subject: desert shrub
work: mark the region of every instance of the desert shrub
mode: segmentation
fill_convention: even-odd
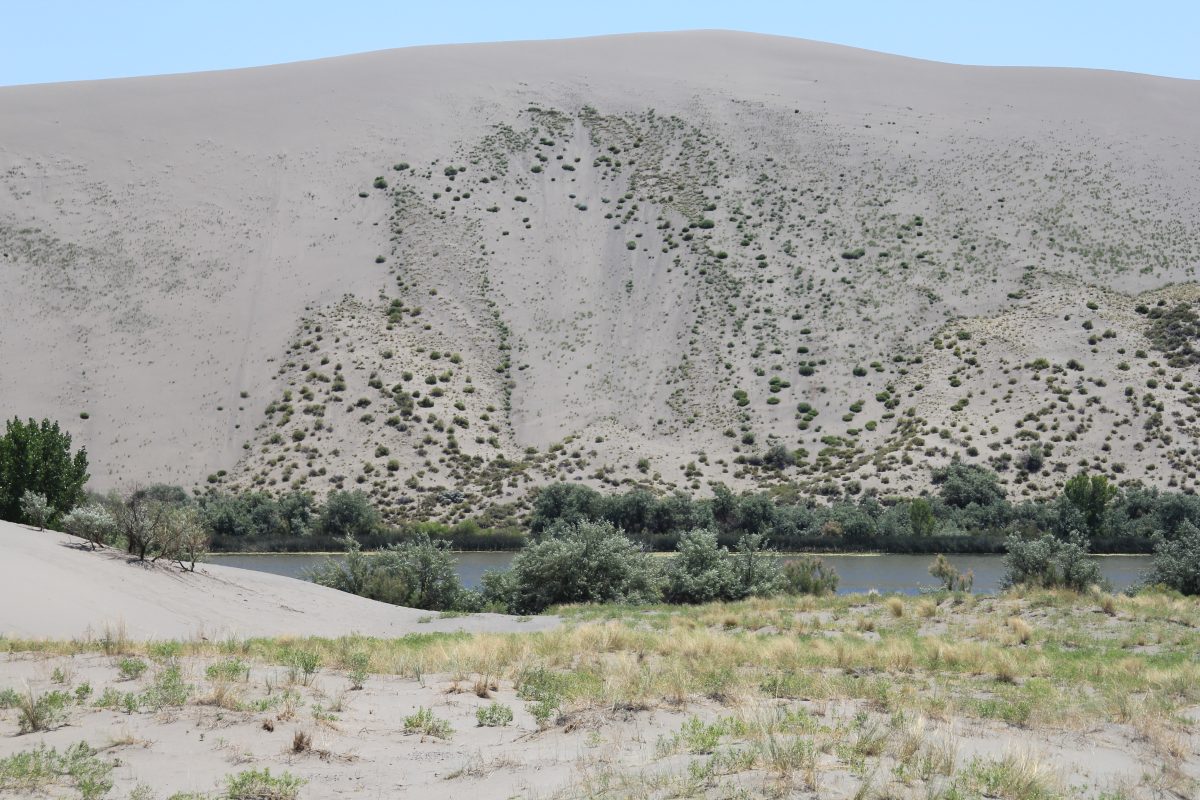
[[[664,599],[671,603],[704,603],[734,598],[737,585],[732,562],[726,549],[718,544],[717,534],[710,530],[695,530],[681,535],[678,545],[678,555],[669,562],[665,571]]]
[[[118,663],[118,674],[122,680],[135,680],[141,676],[147,668],[147,664],[143,659],[132,657],[124,657]]]
[[[1075,532],[1066,540],[1048,534],[1036,539],[1024,540],[1015,535],[1009,537],[1006,544],[1008,552],[1005,557],[1005,574],[1002,579],[1002,585],[1007,587],[1026,586],[1041,588],[1064,588],[1082,592],[1093,586],[1104,586],[1106,583],[1095,560],[1089,557],[1086,540],[1079,532]]]
[[[425,532],[418,532],[409,539],[372,553],[363,553],[354,538],[347,539],[347,557],[342,563],[330,559],[309,573],[308,578],[316,583],[376,600],[402,606],[432,610],[470,610],[461,608],[469,599],[458,578],[449,543],[443,540],[433,540]]]
[[[311,684],[316,674],[320,670],[323,660],[321,654],[314,651],[302,649],[295,649],[285,654],[285,661],[289,671],[289,679],[294,683],[298,682],[306,686]]]
[[[929,573],[941,581],[943,590],[954,592],[958,591],[969,592],[973,588],[974,574],[969,570],[965,573],[960,573],[943,554],[938,554],[928,569]]]
[[[156,711],[171,707],[181,707],[187,703],[194,687],[184,681],[181,668],[177,665],[173,664],[162,669],[156,674],[152,684],[143,694],[140,699],[143,704]]]
[[[933,483],[939,486],[939,493],[942,500],[946,505],[955,508],[964,508],[972,504],[983,506],[991,505],[1003,499],[1005,494],[995,473],[980,466],[955,462],[945,467],[934,470],[932,474]]]
[[[92,545],[93,549],[106,544],[115,531],[115,522],[112,516],[105,507],[99,504],[92,504],[74,509],[62,519],[62,527],[67,533],[84,539]]]
[[[477,725],[481,727],[502,727],[512,723],[514,716],[512,709],[506,705],[494,702],[486,706],[478,708],[476,712]]]
[[[530,544],[514,557],[511,569],[512,592],[508,599],[510,612],[520,614],[537,613],[552,605],[561,603],[652,602],[659,598],[661,576],[657,565],[644,551],[610,523],[585,521],[556,527],[542,541]]]
[[[835,569],[818,557],[805,555],[798,558],[786,560],[782,566],[782,580],[785,591],[792,594],[825,595],[835,593],[840,579]]]
[[[369,674],[370,660],[369,654],[365,652],[356,652],[349,655],[346,660],[346,665],[352,690],[361,690],[364,686],[366,680]]]
[[[35,526],[42,531],[45,527],[51,512],[46,496],[38,492],[27,489],[21,497],[20,506],[22,516],[27,523]]]
[[[320,514],[319,523],[322,532],[327,536],[363,538],[376,532],[380,526],[380,516],[366,495],[361,492],[334,491],[329,494]]]
[[[420,707],[414,714],[404,717],[404,733],[409,734],[418,734],[448,740],[453,736],[453,729],[449,722],[435,716],[431,709]]]
[[[1144,579],[1144,583],[1163,586],[1186,595],[1200,595],[1200,529],[1186,521],[1179,528],[1174,539],[1158,538],[1151,566]]]
[[[111,772],[115,764],[98,756],[97,752],[82,741],[68,747],[60,753],[57,749],[41,743],[32,750],[15,753],[0,759],[0,794],[28,797],[45,795],[50,787],[72,788],[83,800],[96,800],[106,795],[112,788]]]
[[[72,699],[66,692],[57,690],[36,696],[30,688],[26,694],[20,697],[17,704],[19,733],[23,734],[52,730],[66,724],[66,710]]]
[[[71,452],[71,436],[45,418],[39,423],[32,419],[22,422],[16,417],[6,423],[5,433],[0,438],[0,519],[19,522],[26,521],[21,508],[21,500],[27,491],[42,494],[48,506],[45,524],[55,525],[63,514],[75,507],[83,499],[83,487],[89,477],[86,449]]]
[[[305,780],[285,772],[277,776],[272,776],[268,767],[261,770],[247,770],[227,778],[224,797],[230,800],[294,800],[298,797],[300,788],[304,785]]]

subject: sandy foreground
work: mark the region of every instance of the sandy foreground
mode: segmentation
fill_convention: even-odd
[[[289,578],[235,568],[201,564],[193,574],[170,562],[140,563],[112,548],[93,553],[82,539],[0,521],[0,635],[17,638],[96,639],[115,632],[136,640],[163,639],[220,639],[277,636],[349,636],[397,637],[412,633],[460,631],[499,632],[542,630],[557,624],[551,617],[521,619],[492,613],[438,619],[436,613],[385,604]]]
[[[134,565],[118,552],[82,550],[72,537],[4,523],[0,536],[0,796],[213,800],[348,798],[638,798],[698,797],[1116,799],[1194,798],[1200,785],[1200,674],[1195,658],[1200,608],[1189,598],[1052,595],[787,598],[677,609],[579,609],[559,618],[518,619],[495,614],[443,619],[334,592],[291,579],[214,566],[183,575],[175,567]],[[82,742],[102,782],[90,795],[70,772],[30,781],[20,759],[49,747],[60,754]],[[229,780],[263,769],[298,781],[290,793],[234,793]],[[57,694],[63,701],[32,727],[24,706]]]

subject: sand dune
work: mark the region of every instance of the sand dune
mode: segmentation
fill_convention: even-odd
[[[1139,411],[1123,399],[1116,364],[1148,346],[1137,314],[1079,329],[1105,291],[1124,297],[1194,282],[1200,265],[1200,82],[1088,70],[962,67],[779,37],[702,31],[558,41],[417,48],[227,72],[0,89],[0,373],[25,376],[0,388],[0,415],[56,416],[90,449],[99,488],[151,481],[264,488],[358,486],[385,505],[453,516],[491,501],[519,501],[529,487],[554,478],[703,491],[710,479],[746,487],[772,480],[738,461],[776,443],[808,453],[808,468],[786,475],[808,489],[823,481],[908,492],[927,484],[928,467],[958,457],[983,463],[1015,453],[1007,423],[1046,407],[1045,391],[995,397],[1017,360],[1042,355],[1084,363],[1077,381],[1106,382],[1115,419],[1087,419],[1096,442],[1052,433],[1077,426],[1069,413],[1042,420],[1056,450],[1046,475],[1029,476],[1029,491],[1044,491],[1107,443],[1112,473],[1165,485],[1172,471],[1194,479],[1192,398],[1187,376],[1158,391],[1166,426],[1159,436],[1107,434]],[[962,318],[984,331],[1071,317],[1069,338],[1039,329],[1029,349],[993,345],[949,385],[912,380]],[[395,386],[422,392],[420,422],[396,419]],[[874,466],[876,454],[918,452]],[[922,420],[900,429],[910,407]]]
[[[548,617],[519,622],[514,618],[489,613],[438,620],[435,613],[380,603],[290,578],[217,565],[201,565],[193,575],[172,565],[137,563],[112,548],[92,553],[79,538],[0,521],[0,636],[62,639],[94,637],[122,629],[135,640],[279,636],[343,636],[352,634],[385,637],[432,631],[534,631],[555,625],[557,620]]]

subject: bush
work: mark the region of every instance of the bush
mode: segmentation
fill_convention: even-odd
[[[261,770],[247,770],[227,778],[225,796],[229,800],[296,800],[300,789],[306,781],[287,772],[277,776],[272,776],[268,767]]]
[[[404,734],[418,734],[448,740],[453,736],[453,729],[448,721],[437,718],[430,709],[421,707],[414,714],[404,717]]]
[[[734,598],[737,583],[727,549],[718,545],[717,534],[710,530],[694,530],[682,535],[678,544],[678,555],[667,564],[664,598],[668,603],[704,603]]]
[[[30,751],[18,752],[0,759],[0,793],[6,794],[12,792],[16,796],[41,796],[52,786],[70,787],[74,789],[83,800],[97,800],[112,790],[111,770],[115,767],[114,762],[99,758],[97,752],[81,741],[61,752],[42,743]]]
[[[968,570],[965,574],[958,571],[943,554],[938,554],[928,569],[929,573],[940,580],[944,590],[953,592],[957,591],[970,592],[973,587],[974,576],[972,571]]]
[[[453,610],[470,610],[462,606],[469,603],[469,597],[459,581],[449,543],[442,540],[433,540],[423,531],[406,541],[373,553],[362,553],[357,541],[352,538],[347,540],[347,557],[342,564],[331,559],[310,572],[307,577],[318,584],[400,606],[440,611]]]
[[[983,506],[991,505],[1003,499],[1005,494],[1004,490],[999,484],[998,475],[983,467],[955,462],[943,468],[934,470],[932,474],[933,483],[940,486],[939,493],[946,505],[956,508],[964,508],[972,504]]]
[[[93,549],[106,544],[115,531],[115,522],[112,516],[102,505],[92,504],[74,509],[63,518],[62,527],[67,533],[84,539],[90,543]]]
[[[1038,539],[1024,540],[1014,534],[1007,539],[1008,552],[1005,558],[1005,574],[1001,580],[1004,587],[1022,586],[1041,588],[1063,588],[1081,592],[1095,586],[1104,587],[1106,583],[1095,560],[1089,557],[1086,539],[1075,531],[1066,541],[1047,534]]]
[[[83,487],[89,476],[86,450],[82,448],[72,455],[70,434],[61,431],[58,425],[44,418],[39,424],[30,418],[26,424],[15,418],[7,422],[5,434],[0,437],[0,519],[18,522],[25,522],[20,501],[28,490],[45,496],[49,508],[46,524],[53,526],[61,515],[78,505],[83,496]]]
[[[545,540],[531,544],[515,556],[512,563],[511,594],[507,599],[510,613],[521,614],[537,613],[554,604],[567,603],[652,603],[659,598],[660,572],[653,560],[611,523],[584,521],[555,528]]]
[[[30,524],[35,526],[40,530],[44,530],[50,515],[50,508],[46,496],[41,493],[26,489],[21,498],[20,505],[23,518]]]
[[[18,727],[21,734],[52,730],[66,724],[66,709],[71,700],[70,695],[62,691],[55,690],[42,695],[34,695],[31,688],[26,695],[21,696],[17,704],[18,714]]]
[[[1200,529],[1185,520],[1176,533],[1177,538],[1170,540],[1160,537],[1157,542],[1151,566],[1143,582],[1152,585],[1161,585],[1185,595],[1200,595]]]
[[[499,727],[506,726],[512,722],[514,718],[513,711],[509,706],[495,702],[486,706],[478,708],[476,712],[477,725],[481,727]]]
[[[836,571],[818,557],[805,555],[798,558],[785,561],[782,567],[782,581],[786,592],[793,594],[825,595],[835,593],[840,579]]]
[[[173,664],[163,669],[156,675],[152,685],[141,697],[141,701],[148,707],[156,711],[169,707],[181,707],[186,704],[191,695],[193,687],[184,682],[181,669],[178,665]]]
[[[324,534],[330,536],[363,538],[376,532],[380,526],[380,516],[366,495],[361,492],[334,491],[329,494],[320,515],[320,528]]]

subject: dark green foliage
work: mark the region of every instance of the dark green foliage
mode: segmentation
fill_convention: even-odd
[[[380,515],[366,495],[361,492],[334,491],[329,494],[320,514],[319,523],[322,533],[328,536],[361,538],[376,533],[381,525]]]
[[[1143,582],[1150,585],[1161,585],[1186,595],[1200,595],[1200,528],[1185,520],[1179,527],[1173,540],[1160,538],[1157,543],[1151,567]]]
[[[912,533],[917,536],[928,536],[933,534],[936,528],[936,522],[930,502],[923,498],[915,498],[909,505],[909,520]]]
[[[1001,583],[1005,586],[1027,586],[1039,588],[1063,588],[1081,592],[1093,586],[1105,586],[1106,582],[1096,561],[1088,555],[1086,539],[1080,533],[1073,533],[1066,541],[1051,535],[1045,535],[1037,539],[1024,540],[1016,536],[1009,536],[1005,561],[1006,571]]]
[[[1152,345],[1166,355],[1168,365],[1174,368],[1180,369],[1200,363],[1200,319],[1192,305],[1181,303],[1169,309],[1158,307],[1148,310],[1148,316],[1151,320],[1146,334]]]
[[[505,598],[509,613],[526,614],[539,612],[554,604],[569,603],[653,602],[659,598],[661,578],[659,567],[652,558],[610,523],[585,521],[556,527],[544,540],[529,545],[513,559],[511,571],[511,595]]]
[[[316,513],[312,494],[304,492],[292,492],[276,497],[263,492],[250,492],[241,495],[214,494],[203,497],[198,501],[202,518],[215,540],[254,537],[305,537],[311,532]]]
[[[983,506],[991,505],[1003,499],[1005,495],[1004,489],[999,485],[997,474],[981,466],[956,462],[932,472],[933,484],[938,485],[941,499],[949,506],[957,508],[964,508],[972,504]]]
[[[1064,487],[1063,496],[1079,513],[1089,537],[1094,540],[1103,533],[1107,519],[1108,507],[1118,494],[1118,488],[1108,482],[1107,478],[1102,475],[1089,476],[1082,472],[1067,480]]]
[[[46,524],[52,526],[83,500],[83,487],[89,476],[86,450],[82,448],[72,454],[70,434],[60,429],[57,423],[44,419],[39,423],[32,419],[24,423],[15,417],[6,424],[5,434],[0,437],[0,519],[19,522],[25,521],[21,508],[21,499],[27,490],[45,496],[49,509]]]

